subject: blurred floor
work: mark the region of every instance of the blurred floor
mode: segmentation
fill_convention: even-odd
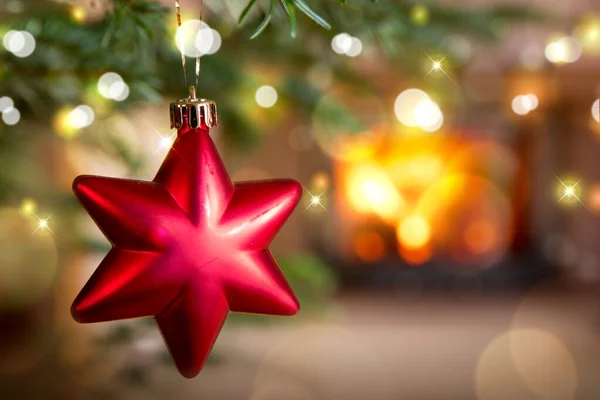
[[[126,393],[124,398],[231,399],[273,400],[436,399],[600,399],[600,300],[592,293],[568,295],[542,288],[517,296],[492,297],[480,296],[453,296],[387,297],[359,294],[342,296],[317,319],[307,316],[295,318],[275,326],[226,326],[215,348],[221,362],[209,366],[194,380],[179,379],[170,367],[161,367],[153,378],[153,390],[136,390]]]

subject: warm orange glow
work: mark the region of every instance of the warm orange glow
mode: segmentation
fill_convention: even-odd
[[[395,160],[392,164],[388,165],[386,169],[389,175],[398,187],[425,187],[433,183],[441,177],[444,171],[444,167],[440,158],[433,154],[419,154],[407,160],[403,159]]]
[[[398,250],[400,255],[404,260],[410,264],[415,265],[419,265],[424,263],[430,259],[432,255],[431,247],[426,246],[419,248],[414,248],[410,249],[399,246]]]
[[[351,169],[349,172],[347,190],[350,203],[355,210],[362,213],[375,213],[385,219],[393,219],[397,218],[403,205],[403,200],[391,181],[383,169],[373,164],[365,164]]]
[[[469,225],[466,230],[464,236],[465,243],[470,251],[475,254],[481,254],[489,252],[493,250],[497,241],[494,225],[490,221],[482,220],[478,220]]]
[[[322,171],[321,171],[314,173],[311,179],[311,190],[315,191],[320,193],[320,192],[324,191],[328,188],[329,184],[329,177],[326,172]]]
[[[589,189],[587,197],[587,204],[590,209],[596,213],[600,212],[600,186],[599,184],[595,184]]]
[[[378,215],[387,223],[395,227],[400,257],[413,264],[422,264],[435,255],[454,258],[460,264],[484,267],[491,265],[506,253],[513,232],[511,223],[512,207],[502,184],[511,179],[518,165],[518,159],[510,148],[489,140],[465,140],[442,136],[414,138],[391,133],[381,140],[381,146],[371,155],[361,160],[337,161],[338,174],[344,196],[337,196],[353,210],[346,217],[350,227],[374,214]],[[597,210],[600,215],[600,184],[597,195]]]
[[[405,248],[414,249],[420,248],[426,245],[430,240],[431,233],[429,224],[421,215],[413,215],[405,218],[400,224],[397,230],[398,240]]]
[[[353,239],[353,248],[357,256],[362,260],[368,262],[373,262],[382,258],[385,252],[385,247],[384,242],[380,235],[373,231],[363,231],[356,234]]]

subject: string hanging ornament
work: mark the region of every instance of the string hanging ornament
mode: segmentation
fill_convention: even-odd
[[[299,311],[299,303],[268,248],[269,244],[299,202],[303,189],[298,182],[289,179],[232,183],[210,136],[210,128],[218,124],[216,102],[196,97],[201,60],[199,55],[196,60],[196,86],[189,86],[189,97],[170,103],[171,128],[177,128],[177,137],[153,180],[148,182],[86,175],[77,177],[73,184],[74,194],[113,246],[76,298],[71,308],[72,315],[77,322],[86,323],[150,316],[154,317],[178,369],[183,376],[192,378],[201,371],[229,312],[239,312],[294,316]],[[186,58],[182,52],[182,64],[186,86]],[[178,26],[182,25],[178,0],[176,6]]]

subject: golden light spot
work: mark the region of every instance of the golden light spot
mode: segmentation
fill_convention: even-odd
[[[421,26],[428,24],[430,14],[428,9],[426,5],[421,4],[417,4],[411,9],[410,14],[411,21],[416,25]]]
[[[575,36],[577,37],[584,50],[592,53],[596,53],[600,52],[600,15],[596,14],[589,14],[583,18],[577,26],[574,31]]]
[[[81,6],[77,5],[76,5],[71,8],[70,13],[73,20],[79,23],[84,23],[87,17],[87,12],[85,8]]]
[[[572,205],[578,203],[582,205],[587,208],[581,199],[582,191],[581,183],[581,179],[576,180],[571,178],[563,179],[556,177],[558,181],[556,185],[556,195],[558,203],[562,203],[566,205]]]
[[[400,224],[397,230],[398,239],[402,246],[411,249],[420,248],[426,245],[430,240],[431,231],[429,223],[421,215],[413,215],[405,218]]]
[[[37,208],[37,204],[33,199],[28,198],[24,199],[23,199],[21,203],[20,202],[19,210],[22,216],[29,217],[35,214]]]
[[[80,130],[73,123],[72,108],[66,107],[59,110],[55,115],[53,121],[53,126],[56,133],[61,137],[65,139],[70,139],[74,138],[78,134]]]
[[[318,192],[323,191],[327,189],[329,185],[329,177],[327,173],[323,171],[319,171],[314,174],[311,179],[311,189],[316,191]]]
[[[364,164],[350,169],[347,181],[347,193],[351,205],[356,211],[364,213],[374,213],[385,219],[396,219],[403,205],[403,200],[389,177],[386,173],[380,166],[373,164]]]

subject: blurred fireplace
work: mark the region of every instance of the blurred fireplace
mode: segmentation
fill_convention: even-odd
[[[528,140],[519,140],[510,146],[494,140],[443,135],[370,135],[368,139],[355,138],[356,148],[334,162],[332,169],[334,180],[331,208],[335,229],[319,245],[339,274],[343,284],[388,288],[447,289],[487,291],[497,289],[513,289],[539,281],[553,272],[551,266],[544,262],[529,235],[528,182]]]

